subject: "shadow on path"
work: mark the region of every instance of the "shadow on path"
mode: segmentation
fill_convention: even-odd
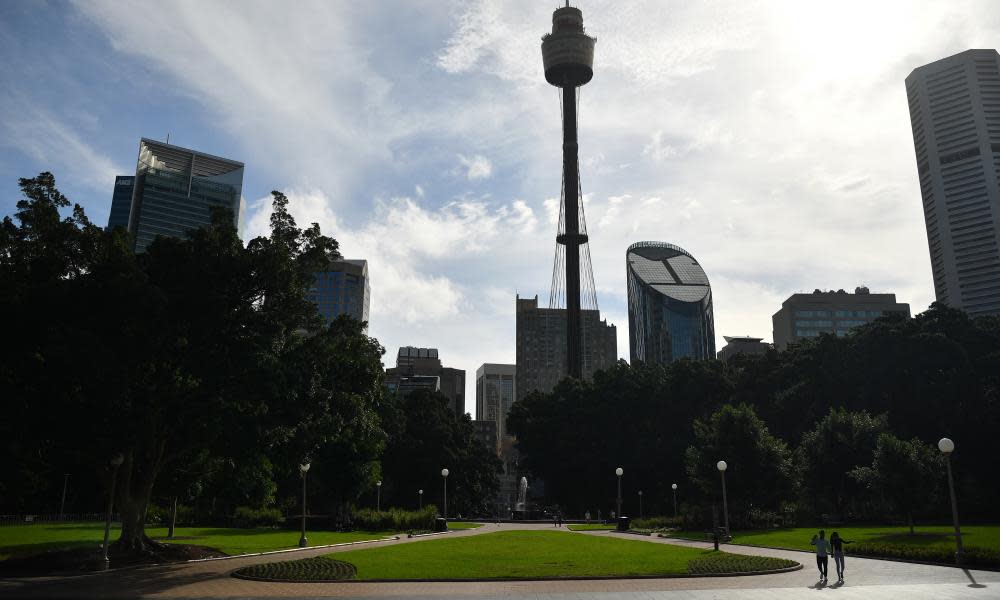
[[[967,587],[974,588],[986,588],[987,586],[983,584],[979,584],[968,569],[963,568],[962,570],[966,576],[971,582]]]

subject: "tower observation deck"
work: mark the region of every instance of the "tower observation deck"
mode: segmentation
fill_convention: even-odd
[[[541,45],[546,82],[561,89],[563,144],[563,175],[562,198],[550,303],[550,308],[558,308],[563,289],[565,293],[567,316],[567,375],[578,379],[582,377],[583,367],[581,328],[581,270],[586,288],[586,298],[592,306],[587,307],[597,309],[597,305],[585,219],[581,202],[577,126],[578,89],[593,78],[593,58],[596,39],[584,33],[582,10],[569,6],[568,0],[565,6],[554,11],[552,19],[552,33],[543,36]],[[581,246],[585,260],[581,269]]]

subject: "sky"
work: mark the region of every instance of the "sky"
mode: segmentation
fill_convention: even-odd
[[[445,365],[467,370],[466,410],[475,413],[474,372],[483,363],[515,362],[515,295],[548,301],[561,179],[560,95],[544,81],[539,37],[550,29],[555,0],[295,1],[88,1],[0,2],[0,214],[13,214],[19,195],[16,179],[51,170],[60,188],[97,223],[106,223],[116,174],[133,174],[141,136],[245,162],[246,239],[267,233],[271,189],[288,193],[291,211],[301,226],[314,222],[339,241],[344,257],[368,259],[372,293],[369,331],[386,347],[385,366],[393,366],[399,346],[437,347]],[[589,34],[597,37],[593,81],[582,89],[579,114],[581,178],[601,315],[617,326],[619,356],[629,358],[625,250],[640,239],[670,242],[688,250],[706,270],[713,289],[717,346],[725,334],[772,338],[771,316],[793,292],[868,286],[874,292],[893,292],[917,314],[933,302],[933,289],[903,80],[913,68],[971,48],[994,48],[1000,36],[1000,15],[995,0],[904,1],[698,0],[578,0]]]

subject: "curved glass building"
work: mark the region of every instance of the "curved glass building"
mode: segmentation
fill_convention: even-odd
[[[626,255],[631,363],[666,364],[682,358],[707,359],[715,357],[714,321],[711,289],[707,276],[701,266],[688,252],[677,246],[662,242],[642,241],[629,246]]]

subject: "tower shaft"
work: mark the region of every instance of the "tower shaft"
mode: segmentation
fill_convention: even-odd
[[[583,378],[582,354],[580,290],[580,245],[582,241],[579,229],[578,188],[579,174],[576,100],[576,85],[564,85],[562,88],[563,100],[563,166],[565,217],[566,235],[558,236],[556,241],[566,246],[567,341],[567,375],[576,378]]]

